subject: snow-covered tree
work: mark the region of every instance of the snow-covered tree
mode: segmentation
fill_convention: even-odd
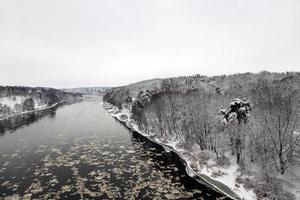
[[[233,154],[236,154],[237,162],[238,163],[240,163],[241,155],[242,154],[243,142],[244,135],[242,131],[242,129],[243,123],[247,123],[249,115],[249,111],[253,108],[252,107],[249,101],[245,98],[235,98],[230,104],[228,112],[226,109],[221,109],[221,111],[220,111],[224,118],[223,119],[223,123],[227,126],[236,126],[236,131],[233,132],[235,133],[231,133],[230,140]],[[237,122],[237,124],[234,123]]]
[[[26,98],[22,104],[22,107],[23,111],[29,111],[34,109],[35,105],[35,103],[32,98],[27,98],[27,100]]]

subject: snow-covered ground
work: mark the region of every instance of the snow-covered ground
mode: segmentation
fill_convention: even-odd
[[[0,98],[0,102],[2,105],[6,105],[12,109],[14,109],[14,106],[17,104],[21,104],[24,100],[25,99],[21,96],[15,96],[11,97],[4,97]]]
[[[294,161],[296,164],[290,167],[290,168],[283,176],[279,177],[282,181],[284,189],[294,194],[296,198],[296,200],[300,200],[300,165],[297,163],[300,163],[300,150],[298,149],[299,150],[294,153],[295,161]],[[299,134],[299,132],[294,132],[297,134]]]
[[[210,159],[205,167],[201,169],[199,169],[199,172],[206,175],[210,177],[214,177],[214,179],[224,184],[230,188],[231,189],[239,196],[245,199],[256,199],[256,196],[252,190],[246,190],[242,184],[236,182],[236,178],[241,174],[238,171],[239,167],[234,157],[231,156],[230,153],[226,153],[224,157],[229,158],[230,163],[228,167],[224,168],[216,165],[214,160]],[[222,175],[215,177],[214,174],[215,173],[223,174]]]
[[[158,138],[154,137],[155,133],[151,134],[146,133],[139,129],[137,125],[130,117],[131,115],[130,110],[126,109],[119,110],[118,108],[108,103],[105,103],[104,106],[112,116],[125,123],[132,130],[137,132],[146,137],[152,141],[161,145],[168,151],[172,151],[176,153],[186,162],[187,166],[187,173],[192,177],[196,175],[201,178],[205,182],[212,187],[233,199],[237,199],[239,198],[247,200],[252,200],[256,199],[256,195],[254,194],[253,190],[248,190],[240,183],[236,183],[236,178],[240,175],[238,171],[239,167],[236,163],[234,158],[230,154],[226,154],[226,156],[230,162],[227,167],[223,167],[216,165],[213,156],[204,164],[200,166],[197,161],[197,154],[204,153],[199,149],[195,146],[188,150],[183,148],[179,140],[162,141]],[[217,172],[218,176],[215,175]]]
[[[52,106],[47,106],[49,105],[45,104],[38,99],[33,99],[34,103],[35,103],[34,110],[27,111],[21,112],[23,111],[16,110],[16,105],[20,105],[21,106],[25,99],[29,98],[25,96],[12,96],[10,97],[2,97],[0,98],[0,102],[2,105],[2,106],[6,105],[7,106],[11,109],[11,113],[1,116],[1,112],[0,115],[0,120],[8,119],[17,115],[27,114],[32,112],[41,111],[47,109],[52,108],[56,106],[60,103],[62,103],[62,101],[51,105]]]
[[[16,105],[18,104],[21,105],[24,101],[24,100],[28,98],[29,97],[23,96],[12,96],[8,97],[2,97],[0,98],[0,102],[2,105],[6,105],[6,106],[10,107],[11,110],[14,110]],[[35,104],[35,109],[38,109],[46,107],[48,106],[45,104],[44,104],[37,99],[33,98],[33,100]]]

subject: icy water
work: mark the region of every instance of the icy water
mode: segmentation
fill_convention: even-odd
[[[104,109],[100,100],[86,100],[74,104],[63,106],[55,110],[49,111],[42,116],[31,116],[26,124],[13,130],[2,131],[0,138],[0,199],[20,198],[29,199],[159,199],[224,199],[220,195],[199,184],[187,175],[182,164],[176,155],[165,152],[162,148],[142,137],[131,132],[125,127],[110,116]]]

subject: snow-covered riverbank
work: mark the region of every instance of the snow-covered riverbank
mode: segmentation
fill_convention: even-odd
[[[39,107],[33,110],[17,113],[7,116],[6,116],[2,118],[0,118],[0,121],[9,119],[15,117],[24,115],[32,113],[39,112],[54,108],[65,103],[71,102],[72,101],[65,100],[64,101],[60,101],[49,106],[47,106]],[[82,100],[82,98],[78,98],[78,101]]]
[[[43,111],[49,109],[53,108],[59,105],[60,104],[64,103],[66,101],[61,101],[59,102],[58,102],[54,104],[53,104],[50,106],[42,107],[32,110],[23,112],[17,113],[7,116],[3,118],[0,118],[0,122],[2,120],[4,120],[14,117],[27,114],[35,112]]]
[[[186,163],[186,170],[189,175],[197,180],[202,183],[204,183],[219,192],[224,194],[229,197],[233,199],[240,199],[251,200],[256,199],[256,196],[252,190],[248,190],[241,184],[236,182],[236,178],[240,175],[238,171],[239,166],[235,163],[233,158],[231,159],[228,167],[224,168],[214,164],[215,160],[210,159],[202,166],[195,165],[195,152],[202,152],[196,147],[191,147],[192,151],[186,149],[180,145],[179,140],[166,141],[162,141],[153,134],[149,134],[139,129],[138,125],[130,118],[131,114],[129,110],[125,109],[121,110],[114,106],[108,103],[105,103],[104,106],[110,114],[121,122],[125,124],[130,129],[142,135],[152,141],[164,147],[166,151],[172,151],[181,157],[182,161]],[[216,172],[218,172],[219,176],[215,176]]]

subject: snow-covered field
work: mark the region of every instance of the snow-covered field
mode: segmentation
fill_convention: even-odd
[[[12,97],[4,97],[0,98],[0,102],[2,105],[6,105],[12,109],[14,109],[14,108],[16,104],[20,104],[24,101],[24,97],[20,96],[16,96]]]
[[[9,97],[2,97],[0,98],[0,102],[2,105],[6,105],[11,108],[10,109],[14,110],[16,105],[18,104],[21,105],[27,97],[23,96],[11,96]],[[35,109],[39,109],[42,108],[47,107],[47,105],[42,103],[42,102],[37,99],[33,99],[33,100],[35,104]]]
[[[47,109],[52,108],[56,106],[60,103],[62,103],[63,102],[58,102],[49,106],[48,105],[43,103],[39,100],[37,99],[33,99],[34,103],[34,110],[26,111],[21,111],[17,109],[17,105],[21,106],[25,99],[29,97],[21,96],[12,96],[10,97],[1,97],[0,100],[0,104],[7,106],[11,109],[11,112],[9,114],[1,115],[1,112],[0,115],[0,120],[8,119],[17,115],[27,114],[32,112],[41,111]]]
[[[112,116],[116,118],[120,121],[125,123],[130,129],[137,132],[146,137],[152,141],[163,146],[168,151],[172,151],[176,153],[185,161],[187,165],[186,169],[188,174],[193,177],[196,176],[200,177],[201,179],[213,188],[222,193],[234,199],[240,199],[251,200],[256,199],[256,195],[254,194],[253,190],[248,190],[241,184],[236,182],[236,178],[240,175],[238,171],[239,166],[236,163],[234,159],[230,154],[226,154],[226,156],[230,161],[229,166],[223,168],[215,164],[214,157],[212,154],[211,158],[206,163],[200,166],[196,163],[197,154],[203,153],[196,145],[192,147],[192,151],[187,149],[183,148],[179,141],[174,139],[169,141],[162,141],[158,138],[154,137],[155,133],[151,134],[148,134],[139,129],[136,123],[130,118],[131,114],[128,109],[124,109],[120,110],[116,107],[108,103],[105,103],[104,106]],[[217,172],[218,176],[215,175]]]

